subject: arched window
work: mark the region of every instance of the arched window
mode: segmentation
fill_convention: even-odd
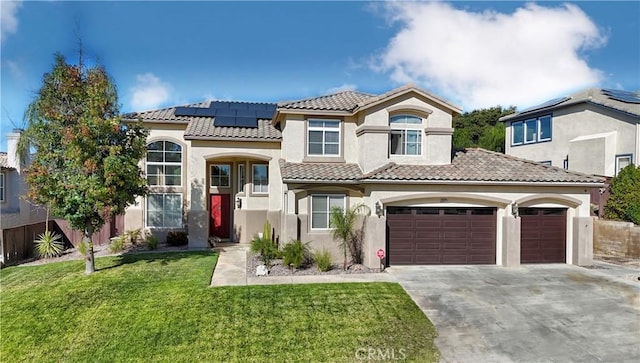
[[[401,114],[390,117],[389,124],[391,128],[389,142],[389,151],[390,155],[422,155],[422,134],[424,131],[422,127],[423,119],[416,116],[405,114]]]
[[[147,150],[146,167],[148,183],[151,186],[181,186],[182,178],[182,147],[178,144],[168,141],[156,141],[147,145]]]

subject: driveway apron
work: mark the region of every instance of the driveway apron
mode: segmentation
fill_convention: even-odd
[[[442,354],[442,362],[640,362],[640,284],[637,279],[640,271],[627,269],[628,277],[619,269],[610,274],[602,273],[607,267],[594,270],[568,265],[544,265],[528,265],[516,268],[507,268],[495,266],[416,266],[391,267],[387,270],[404,288],[437,328],[439,334],[436,343]]]

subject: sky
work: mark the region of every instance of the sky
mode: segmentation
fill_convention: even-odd
[[[640,1],[516,2],[495,1],[449,2],[268,2],[217,2],[16,1],[0,0],[0,151],[6,151],[5,133],[24,126],[23,113],[40,88],[43,75],[52,69],[56,51],[65,56],[70,63],[77,63],[81,43],[86,64],[102,64],[117,84],[122,112],[139,111],[198,102],[211,99],[268,102],[301,99],[349,89],[378,94],[410,82],[469,111],[499,105],[524,108],[589,87],[640,90]]]

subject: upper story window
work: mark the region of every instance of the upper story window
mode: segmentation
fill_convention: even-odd
[[[616,170],[615,175],[618,175],[621,170],[630,165],[633,163],[633,159],[631,154],[626,154],[624,155],[618,155],[616,156],[615,167],[616,167],[615,172]]]
[[[231,166],[228,164],[213,164],[210,168],[210,186],[219,187],[226,187],[224,188],[230,187],[231,175]]]
[[[156,141],[147,145],[147,156],[146,160],[147,172],[147,177],[149,185],[154,186],[181,186],[182,176],[182,147],[178,144],[168,141]]]
[[[550,114],[536,118],[529,119],[522,121],[514,122],[511,124],[512,134],[512,145],[517,145],[540,142],[549,141],[551,140],[552,128],[552,118]]]
[[[309,119],[308,122],[307,149],[307,154],[317,156],[338,156],[340,153],[340,142],[341,138],[340,121],[336,120],[329,120]]]
[[[252,167],[252,185],[253,185],[252,189],[253,193],[268,193],[269,189],[268,168],[268,164],[253,164]]]
[[[4,202],[5,200],[5,175],[4,173],[0,173],[0,202]]]
[[[423,131],[422,124],[422,118],[410,115],[397,115],[390,118],[389,123],[391,128],[389,140],[389,149],[391,155],[422,155],[422,135]]]

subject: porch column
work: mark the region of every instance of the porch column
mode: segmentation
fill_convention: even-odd
[[[208,247],[208,240],[209,230],[208,215],[206,197],[208,193],[206,179],[206,162],[202,157],[192,156],[189,163],[188,174],[189,188],[188,192],[190,197],[188,202],[189,208],[187,213],[188,225],[188,232],[189,240],[188,245],[189,249],[204,249]]]
[[[502,218],[502,253],[501,260],[502,266],[509,267],[516,267],[520,265],[521,251],[521,218],[509,215]]]
[[[579,265],[581,266],[593,264],[593,221],[592,217],[573,217],[573,237],[572,256],[571,263],[575,265]]]

